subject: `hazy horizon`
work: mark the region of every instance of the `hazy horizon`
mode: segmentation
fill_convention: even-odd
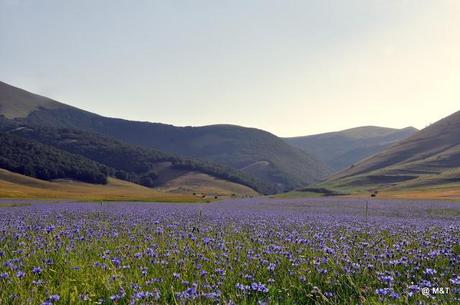
[[[198,126],[214,124],[232,124],[258,128],[286,137],[314,134],[370,125],[394,128],[413,126],[420,129],[459,110],[460,82],[457,72],[460,68],[460,3],[454,0],[420,1],[269,1],[187,1],[118,1],[23,1],[0,0],[0,80],[13,85],[101,115],[184,126]]]

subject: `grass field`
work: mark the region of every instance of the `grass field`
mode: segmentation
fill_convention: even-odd
[[[447,185],[445,186],[434,187],[428,188],[420,188],[393,190],[384,191],[379,193],[378,197],[383,198],[406,199],[434,199],[455,200],[460,201],[460,186],[456,185],[452,186]]]
[[[373,194],[375,190],[378,190],[377,198],[394,199],[407,199],[446,200],[451,200],[460,201],[460,185],[456,184],[450,184],[435,186],[406,188],[402,187],[394,188],[381,188],[374,186],[376,185],[369,186],[368,190],[362,187],[336,187],[332,185],[322,184],[321,187],[340,192],[345,194],[340,197],[357,198],[369,198]],[[306,198],[329,197],[323,194],[312,192],[293,191],[286,193],[270,196],[274,198],[283,198],[287,199],[292,198]]]

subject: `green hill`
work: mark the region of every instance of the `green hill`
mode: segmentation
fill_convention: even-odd
[[[328,174],[327,167],[315,158],[299,149],[292,147],[279,138],[267,132],[256,129],[230,125],[216,125],[200,127],[179,127],[156,123],[130,121],[104,117],[61,104],[49,106],[41,102],[35,107],[28,107],[29,114],[14,117],[15,121],[35,126],[55,127],[82,130],[106,136],[128,144],[175,154],[186,157],[218,163],[244,172],[255,179],[261,180],[280,191],[287,190],[303,185],[318,182]],[[0,92],[9,91],[9,99],[3,99],[0,110],[12,108],[7,105],[15,102],[14,92],[23,99],[28,99],[24,96],[29,95],[31,100],[37,99],[36,95],[14,87],[1,83],[0,87],[7,87],[8,90],[1,88]],[[8,112],[9,117],[13,116]]]
[[[220,165],[202,161],[182,158],[174,155],[121,143],[117,141],[100,135],[78,130],[32,126],[10,121],[9,125],[4,123],[3,132],[11,138],[16,138],[26,141],[40,142],[42,150],[52,149],[66,152],[68,157],[73,156],[83,157],[105,166],[107,174],[113,177],[150,187],[158,187],[182,175],[192,172],[207,174],[213,177],[244,185],[263,193],[274,193],[274,189],[264,183],[251,178],[238,171]],[[46,159],[42,162],[46,165]],[[0,122],[9,120],[2,119]],[[22,152],[18,152],[19,157]]]
[[[50,180],[63,178],[67,178],[90,183],[103,184],[107,183],[108,169],[104,166],[81,156],[72,154],[40,143],[29,139],[25,139],[8,133],[0,133],[0,168],[6,169],[10,171],[45,180]]]
[[[416,133],[417,129],[410,127],[402,129],[398,129],[370,126],[366,126],[340,131],[308,136],[285,138],[286,142],[311,154],[316,156],[324,162],[334,172],[347,168],[357,162],[380,152],[399,141],[403,140]]]

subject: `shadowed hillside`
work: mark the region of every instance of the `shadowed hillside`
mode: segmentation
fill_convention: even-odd
[[[262,182],[253,179],[236,170],[208,162],[181,158],[170,154],[125,144],[97,134],[71,129],[62,129],[23,125],[19,123],[0,119],[0,123],[5,121],[10,122],[1,128],[4,140],[10,142],[14,139],[18,143],[17,147],[11,144],[9,150],[5,151],[5,146],[1,152],[0,157],[7,157],[11,164],[12,156],[22,159],[31,153],[32,165],[38,164],[43,167],[53,168],[57,165],[48,158],[38,158],[43,154],[49,157],[48,151],[57,151],[65,153],[62,158],[65,162],[75,157],[96,161],[104,168],[104,173],[113,177],[150,187],[158,187],[190,172],[200,173],[248,187],[263,193],[273,193],[274,189]],[[34,142],[41,149],[36,149],[32,152],[19,150],[23,145],[22,143]],[[21,168],[7,167],[11,170],[34,177],[38,176],[20,170]],[[49,177],[49,179],[62,178],[76,178],[73,176],[62,175],[58,177]],[[7,156],[2,153],[14,151],[15,155],[11,153]]]
[[[279,190],[285,190],[319,181],[327,175],[327,169],[321,162],[299,149],[292,147],[279,138],[267,132],[256,129],[230,125],[218,125],[199,127],[179,127],[157,123],[139,122],[104,117],[71,107],[49,107],[45,106],[36,107],[26,117],[16,116],[15,121],[33,125],[76,129],[94,132],[131,144],[154,149],[187,157],[219,163],[247,173],[249,175],[272,185]],[[13,87],[10,91],[16,90],[22,98],[29,93],[31,99],[37,98],[34,94]],[[10,98],[5,100],[7,104],[14,103],[14,94],[10,93]]]
[[[338,171],[344,169],[365,158],[369,157],[382,151],[397,142],[403,140],[416,133],[417,129],[410,127],[402,129],[396,129],[370,126],[366,126],[340,131],[308,136],[299,137],[285,138],[286,142],[305,151],[318,157],[328,166],[334,171]]]
[[[338,187],[393,187],[393,188],[448,184],[460,183],[460,173],[458,169],[460,165],[460,111],[435,123],[403,141],[392,146],[380,153],[364,160],[352,167],[337,174],[329,180],[328,184]]]

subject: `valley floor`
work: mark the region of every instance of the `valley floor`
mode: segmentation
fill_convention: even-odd
[[[378,196],[379,198],[390,199],[413,199],[436,200],[449,200],[460,201],[460,186],[456,186],[452,187],[425,188],[412,189],[408,190],[388,191],[379,193]],[[368,194],[364,194],[355,196],[361,198],[370,196]]]
[[[441,200],[460,201],[460,185],[444,185],[440,186],[422,187],[413,188],[385,189],[381,188],[376,195],[377,198],[388,199],[422,200]],[[332,188],[329,190],[333,190],[343,194],[338,196],[326,196],[322,193],[318,192],[304,191],[294,191],[275,195],[270,197],[277,198],[285,198],[283,199],[296,198],[336,197],[366,199],[372,199],[373,191],[356,190],[343,188],[336,189]]]

